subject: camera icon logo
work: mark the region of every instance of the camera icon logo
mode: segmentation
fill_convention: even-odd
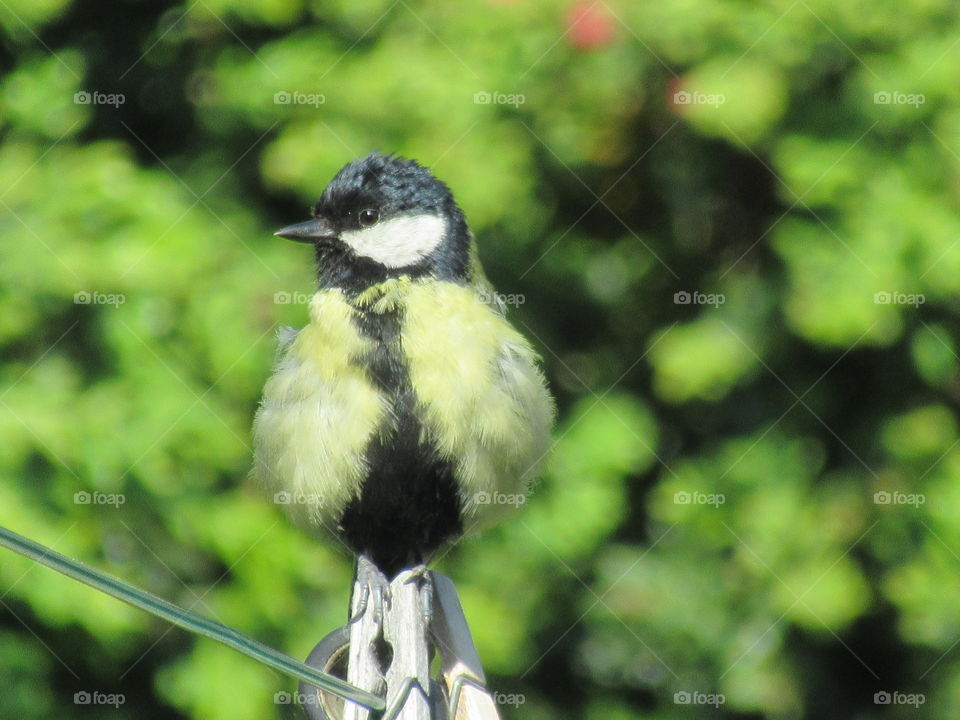
[[[291,103],[292,97],[291,93],[286,91],[280,91],[275,93],[273,97],[274,104],[286,105]]]
[[[286,491],[279,491],[274,496],[274,502],[277,504],[290,504],[292,500],[292,497],[290,493]]]
[[[479,91],[474,94],[473,98],[474,100],[474,104],[478,104],[483,105],[490,104],[492,99],[491,93],[484,91]]]

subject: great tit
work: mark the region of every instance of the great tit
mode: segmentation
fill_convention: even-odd
[[[255,477],[270,493],[281,494],[292,517],[306,528],[339,537],[359,558],[360,569],[388,578],[429,561],[439,548],[470,530],[488,525],[505,511],[520,504],[548,451],[555,410],[533,348],[506,320],[503,306],[482,271],[471,231],[449,188],[416,161],[375,153],[347,164],[336,174],[313,207],[311,220],[283,228],[276,235],[314,245],[318,288],[309,303],[309,324],[298,332],[285,327],[273,376],[267,381],[254,423]]]

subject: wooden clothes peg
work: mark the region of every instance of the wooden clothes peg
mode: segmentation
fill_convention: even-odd
[[[360,705],[335,699],[309,686],[301,685],[301,697],[308,699],[304,706],[310,720],[500,720],[496,705],[485,685],[485,676],[453,583],[447,576],[432,571],[410,570],[399,574],[390,584],[391,600],[384,605],[382,621],[377,623],[372,602],[368,602],[361,618],[327,636],[312,653],[308,664],[330,671],[347,659],[346,680],[362,689],[386,697],[387,710],[380,719]],[[359,614],[362,593],[359,585],[355,583],[351,609],[352,618]],[[432,586],[432,612],[429,621],[424,612],[424,585]],[[430,669],[435,650],[440,654],[441,678],[431,679]]]
[[[434,594],[434,615],[431,627],[434,643],[440,654],[443,676],[445,681],[449,716],[453,720],[499,720],[499,714],[492,696],[486,689],[484,672],[452,580],[448,577],[432,571]]]

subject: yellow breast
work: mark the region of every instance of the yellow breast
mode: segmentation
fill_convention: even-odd
[[[368,468],[362,453],[392,407],[367,376],[359,359],[373,347],[354,323],[358,308],[368,312],[399,312],[401,348],[417,403],[416,412],[428,441],[453,468],[466,522],[486,524],[511,507],[509,503],[496,503],[496,497],[522,497],[548,451],[554,410],[532,348],[497,309],[482,300],[474,288],[448,283],[402,278],[375,286],[350,303],[340,290],[319,291],[310,303],[310,324],[294,337],[267,384],[254,427],[256,454],[255,475],[273,493],[288,493],[291,514],[306,525],[332,527],[345,505],[358,494]]]
[[[498,495],[521,496],[537,473],[549,447],[554,407],[537,364],[536,355],[526,340],[474,288],[446,283],[413,283],[406,294],[402,332],[403,346],[422,421],[442,456],[454,465],[462,502],[468,517],[486,523],[510,508],[493,501]]]
[[[332,530],[343,508],[359,491],[367,469],[363,455],[369,438],[376,430],[386,409],[384,400],[355,360],[371,347],[353,325],[353,309],[338,289],[317,292],[310,302],[310,324],[300,331],[286,349],[264,390],[263,399],[254,422],[255,476],[290,512],[293,517],[304,525]]]

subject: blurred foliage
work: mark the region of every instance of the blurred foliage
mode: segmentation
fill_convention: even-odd
[[[501,292],[524,296],[510,316],[541,350],[562,412],[548,472],[520,514],[502,526],[457,545],[438,565],[455,579],[495,691],[524,699],[506,718],[899,718],[918,714],[911,705],[875,703],[876,692],[923,694],[923,717],[960,716],[960,467],[957,296],[960,280],[960,8],[949,2],[675,2],[292,0],[161,3],[4,0],[0,137],[0,523],[300,657],[345,617],[351,558],[298,532],[249,484],[250,422],[270,367],[277,324],[303,325],[312,279],[309,250],[271,238],[271,230],[298,219],[340,165],[375,148],[417,157],[451,185],[473,224],[488,273]],[[74,704],[76,692],[122,693],[125,700],[109,717],[294,718],[273,696],[293,683],[228,650],[193,638],[4,551],[0,557],[0,715],[17,719],[103,717],[107,709]],[[724,697],[717,708],[685,706],[683,692]]]

